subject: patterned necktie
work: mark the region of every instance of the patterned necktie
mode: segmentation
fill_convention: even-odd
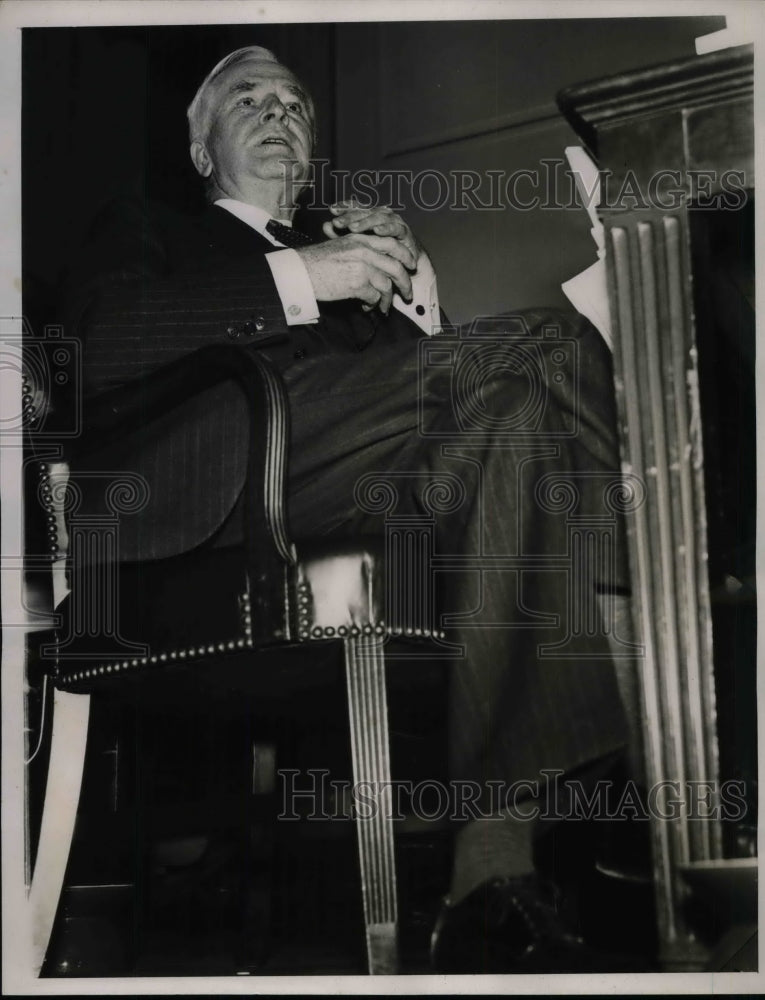
[[[286,247],[291,248],[298,248],[310,245],[315,242],[311,237],[304,233],[291,227],[283,225],[274,219],[270,219],[266,225],[266,229],[272,236]]]

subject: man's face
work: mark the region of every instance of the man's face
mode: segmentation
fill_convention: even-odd
[[[225,193],[233,195],[246,189],[255,180],[283,179],[291,173],[296,182],[308,178],[315,133],[315,121],[312,101],[289,70],[280,64],[252,57],[244,59],[225,70],[212,84],[210,96],[209,133],[203,144],[210,162],[216,186]]]

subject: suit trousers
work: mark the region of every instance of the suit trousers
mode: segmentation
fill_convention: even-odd
[[[284,374],[290,401],[291,437],[288,504],[289,526],[293,537],[381,535],[386,514],[371,512],[358,491],[368,476],[389,483],[395,494],[395,516],[435,515],[435,553],[446,565],[433,573],[441,622],[454,656],[450,660],[449,770],[452,781],[478,783],[480,807],[492,812],[499,803],[496,782],[509,790],[544,780],[549,772],[566,772],[623,747],[626,728],[606,636],[600,624],[584,556],[577,561],[571,525],[611,523],[602,496],[619,480],[610,404],[608,361],[592,362],[602,355],[598,334],[591,328],[579,345],[589,355],[581,381],[592,398],[584,418],[577,401],[540,392],[533,365],[519,363],[516,349],[490,341],[473,345],[463,339],[414,340],[374,345],[336,367],[328,385],[326,356],[295,361]],[[593,490],[576,489],[582,481]]]

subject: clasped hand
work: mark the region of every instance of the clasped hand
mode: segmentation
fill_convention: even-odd
[[[330,208],[334,218],[324,224],[323,230],[329,241],[298,249],[308,272],[317,301],[334,301],[352,298],[360,300],[367,311],[377,306],[387,315],[394,294],[398,292],[407,301],[411,301],[412,291],[410,273],[416,270],[422,250],[406,223],[388,207],[362,208],[352,202],[339,202]]]

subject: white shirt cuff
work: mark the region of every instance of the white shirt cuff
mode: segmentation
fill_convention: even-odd
[[[286,248],[270,252],[265,255],[273,276],[277,292],[283,307],[287,326],[317,322],[319,318],[319,309],[314,293],[312,284],[306,268],[298,253],[294,249]]]
[[[418,269],[412,277],[412,303],[406,303],[397,292],[393,297],[392,304],[397,310],[408,317],[429,336],[438,331],[441,325],[436,275],[428,256],[423,254],[418,263]]]

